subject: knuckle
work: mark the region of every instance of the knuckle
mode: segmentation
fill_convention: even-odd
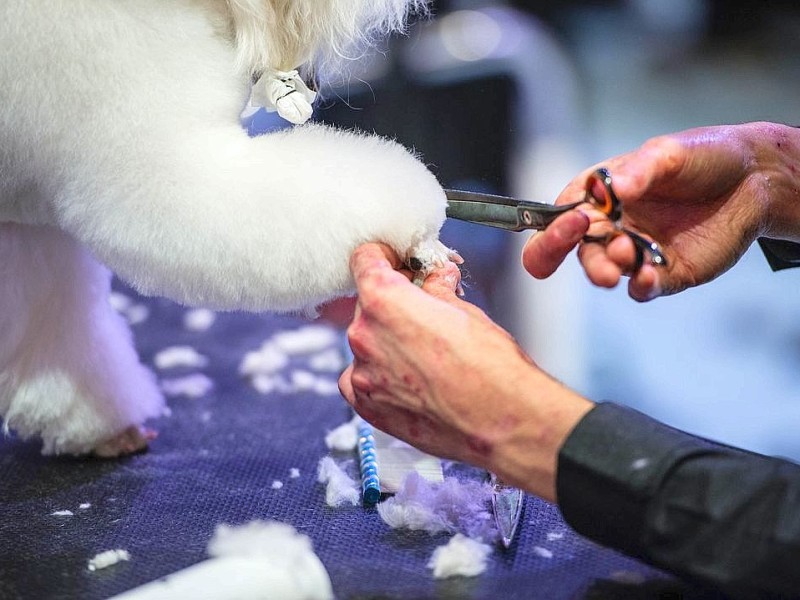
[[[355,249],[351,256],[350,263],[352,268],[359,264],[368,256],[372,253],[372,248],[367,244],[362,244]]]
[[[372,317],[379,315],[385,311],[387,302],[385,298],[381,295],[376,293],[367,293],[369,294],[362,295],[360,299],[360,303],[362,314]]]
[[[373,388],[371,380],[367,374],[362,370],[354,370],[354,371],[351,377],[351,383],[354,390],[357,394],[366,394],[371,392]]]
[[[682,167],[682,158],[684,155],[684,146],[680,139],[672,135],[661,135],[648,140],[643,144],[642,149],[645,153],[651,154],[656,156],[661,164],[667,175],[676,173]]]
[[[368,359],[371,351],[370,347],[366,340],[363,336],[357,335],[352,336],[348,333],[348,342],[355,357],[362,360]]]

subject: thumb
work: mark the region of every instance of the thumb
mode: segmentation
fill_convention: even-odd
[[[456,300],[456,293],[460,285],[461,279],[461,273],[459,268],[455,263],[447,262],[443,267],[438,268],[427,276],[423,284],[422,289],[431,295],[437,298],[448,301]]]
[[[394,270],[400,266],[400,261],[396,254],[386,245],[374,243],[360,245],[353,253],[350,260],[350,269],[360,296],[383,286],[400,283],[408,284],[408,280],[400,273]]]

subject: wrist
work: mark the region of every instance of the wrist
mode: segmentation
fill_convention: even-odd
[[[750,139],[754,149],[755,163],[755,171],[759,174],[764,198],[765,210],[763,217],[761,235],[772,238],[796,241],[800,241],[800,129],[775,123],[760,122],[745,125],[750,132]]]
[[[518,401],[520,397],[524,399],[514,427],[510,428],[496,448],[497,452],[493,453],[491,469],[506,483],[523,489],[549,501],[556,501],[556,477],[559,451],[572,431],[586,414],[590,411],[594,404],[532,366],[521,388],[516,390]]]

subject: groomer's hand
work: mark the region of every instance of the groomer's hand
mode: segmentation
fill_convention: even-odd
[[[640,301],[674,293],[710,281],[731,267],[758,236],[800,240],[800,177],[800,130],[768,123],[751,123],[741,125],[698,128],[649,140],[639,150],[602,162],[612,174],[614,188],[623,206],[625,226],[659,242],[668,262],[667,268],[646,265],[630,277],[628,287],[630,297]],[[615,287],[623,274],[630,274],[635,260],[634,245],[627,236],[619,236],[606,246],[595,243],[581,243],[582,235],[605,232],[609,225],[604,216],[585,205],[584,213],[572,212],[562,216],[545,231],[532,237],[523,251],[523,265],[536,278],[548,277],[558,267],[570,250],[579,244],[579,258],[590,280],[598,286]],[[557,205],[583,198],[586,177],[597,167],[593,167],[574,179],[559,196]]]
[[[458,298],[454,292],[461,278],[457,266],[450,265],[430,275],[421,290],[410,282],[394,252],[383,246],[369,243],[357,249],[350,262],[359,295],[355,318],[347,333],[355,357],[353,365],[344,372],[339,383],[343,395],[359,414],[382,430],[434,455],[466,462],[495,471],[502,479],[553,501],[555,494],[556,456],[568,433],[591,407],[591,403],[572,392],[541,371],[506,332],[495,324],[478,308]]]

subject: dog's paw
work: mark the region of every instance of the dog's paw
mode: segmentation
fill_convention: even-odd
[[[464,263],[463,258],[456,251],[445,246],[439,240],[433,240],[420,243],[409,250],[404,258],[406,263],[410,269],[424,277],[437,268],[441,268],[449,261],[459,265]]]
[[[134,425],[129,427],[120,433],[96,446],[92,451],[92,455],[99,458],[114,458],[141,452],[147,449],[149,442],[157,437],[157,432],[154,430]]]

